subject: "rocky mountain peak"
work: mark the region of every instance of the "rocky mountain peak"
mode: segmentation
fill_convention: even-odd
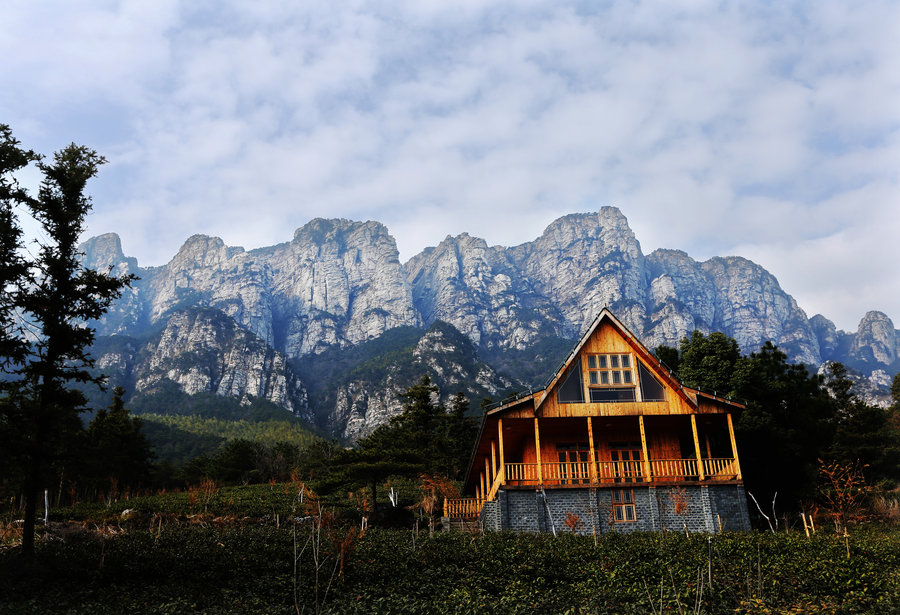
[[[850,350],[851,357],[865,363],[875,363],[891,366],[897,359],[897,333],[891,320],[887,315],[879,311],[869,311],[863,318],[858,327],[857,333]]]
[[[122,250],[120,237],[115,233],[108,233],[90,238],[79,246],[80,250],[84,253],[83,261],[87,267],[100,270],[111,267],[114,267],[127,260],[135,260],[126,258]]]
[[[467,388],[473,381],[485,394],[506,387],[487,364],[464,358],[479,354],[519,379],[525,363],[553,362],[552,354],[576,340],[603,307],[608,307],[650,348],[663,343],[674,347],[693,330],[721,331],[736,339],[744,352],[752,352],[771,339],[794,361],[818,366],[825,359],[848,362],[867,374],[875,368],[897,371],[898,336],[886,314],[869,312],[854,335],[840,331],[819,314],[810,320],[767,270],[742,257],[716,257],[699,263],[683,251],[660,249],[646,257],[625,216],[615,207],[602,207],[598,212],[567,215],[549,224],[539,237],[513,247],[489,246],[485,240],[465,233],[447,238],[401,264],[395,240],[382,223],[318,218],[297,229],[291,241],[250,251],[226,246],[221,238],[192,235],[166,266],[138,270],[135,260],[124,257],[117,235],[95,237],[82,246],[90,266],[130,268],[142,278],[99,323],[98,333],[145,335],[150,325],[166,331],[164,347],[190,346],[192,355],[174,356],[153,348],[165,361],[143,375],[146,383],[165,377],[188,391],[207,391],[238,396],[263,396],[297,413],[302,393],[295,395],[286,360],[334,357],[404,328],[432,327],[409,352],[404,365],[389,367],[375,384],[370,380],[346,381],[330,413],[328,428],[351,439],[368,431],[398,410],[395,391],[416,381],[423,369],[448,386]],[[185,308],[216,310],[275,353],[241,364],[238,337],[226,326],[201,318],[186,319]],[[185,357],[217,357],[198,372]],[[263,376],[274,369],[283,373],[271,382]],[[530,371],[521,384],[539,384]]]
[[[185,270],[212,267],[220,267],[227,261],[230,255],[235,250],[229,250],[222,239],[200,234],[195,234],[188,238],[167,266],[171,270]],[[243,249],[237,248],[239,252]]]
[[[809,321],[812,329],[816,337],[823,360],[827,360],[831,359],[835,356],[841,344],[840,335],[836,328],[835,324],[821,314],[815,314]]]

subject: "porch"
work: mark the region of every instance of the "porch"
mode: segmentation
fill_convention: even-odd
[[[530,487],[552,489],[625,486],[632,484],[655,486],[684,482],[706,484],[741,480],[737,458],[703,458],[698,459],[655,459],[647,461],[597,461],[592,468],[590,462],[510,463],[501,467],[482,497],[478,491],[476,497],[446,499],[444,503],[443,516],[448,518],[477,519],[486,503],[495,499],[498,491],[502,488]]]
[[[542,418],[534,417],[486,419],[480,443],[473,456],[473,464],[464,491],[474,497],[445,500],[444,516],[452,518],[478,518],[486,502],[494,501],[500,489],[538,488],[559,489],[582,487],[624,487],[628,484],[658,486],[680,483],[696,484],[739,483],[742,479],[730,413],[656,416],[594,416]]]

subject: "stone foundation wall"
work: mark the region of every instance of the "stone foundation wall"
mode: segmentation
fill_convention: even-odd
[[[586,535],[609,532],[662,531],[663,527],[671,531],[716,532],[719,528],[719,519],[725,531],[750,531],[750,525],[743,485],[701,485],[667,486],[621,485],[615,487],[538,490],[501,490],[494,501],[486,503],[480,521],[485,531],[509,530],[531,532],[574,532]],[[616,521],[613,489],[624,489],[633,493],[635,519],[631,521]]]

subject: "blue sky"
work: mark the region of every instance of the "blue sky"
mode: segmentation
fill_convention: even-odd
[[[0,118],[25,145],[48,154],[72,141],[94,147],[110,160],[90,189],[96,202],[89,233],[118,232],[125,251],[147,266],[167,262],[190,234],[205,233],[248,249],[290,240],[293,230],[316,216],[382,221],[396,238],[403,260],[449,235],[469,232],[493,244],[514,245],[533,239],[558,216],[615,204],[625,213],[646,254],[659,247],[683,249],[698,260],[730,253],[745,256],[768,268],[809,314],[822,313],[850,331],[868,309],[882,310],[900,324],[900,185],[900,2],[471,2],[208,2],[185,0],[67,2],[11,0],[0,25]]]

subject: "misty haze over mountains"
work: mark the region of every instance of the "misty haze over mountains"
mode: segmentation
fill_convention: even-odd
[[[868,312],[854,333],[839,331],[823,314],[810,318],[767,270],[743,257],[715,257],[699,263],[682,251],[666,249],[644,255],[622,212],[607,206],[596,213],[567,215],[551,223],[539,238],[514,247],[492,246],[469,234],[450,237],[401,264],[394,239],[381,223],[315,219],[296,231],[290,242],[248,251],[199,234],[189,238],[168,265],[144,268],[123,253],[118,236],[107,233],[82,244],[87,265],[141,276],[98,324],[97,334],[115,338],[97,341],[98,366],[134,394],[150,394],[166,387],[190,394],[205,392],[248,400],[261,398],[311,421],[332,435],[355,440],[400,410],[396,393],[429,372],[446,397],[465,387],[473,396],[493,396],[542,382],[603,307],[608,306],[650,349],[662,344],[677,347],[681,338],[696,329],[706,334],[718,330],[736,339],[745,353],[756,351],[767,339],[814,371],[826,361],[840,361],[859,372],[860,392],[884,395],[897,368],[898,331],[885,313]]]

